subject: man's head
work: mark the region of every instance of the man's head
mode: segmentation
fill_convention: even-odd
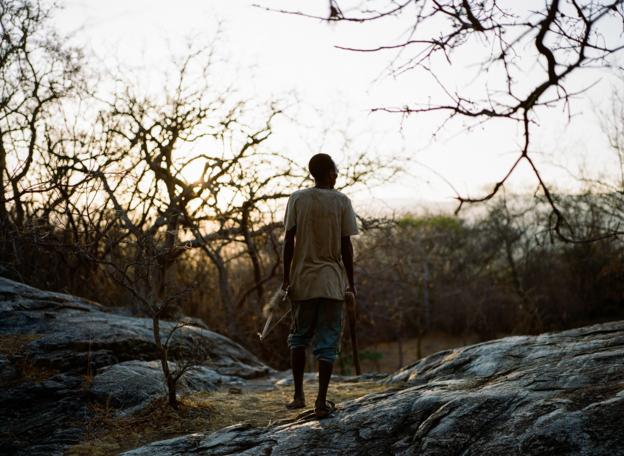
[[[328,154],[320,153],[315,155],[310,159],[308,167],[317,185],[327,186],[330,188],[334,188],[337,176],[337,169],[335,164],[331,157]]]

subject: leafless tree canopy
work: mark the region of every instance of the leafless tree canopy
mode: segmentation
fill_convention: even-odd
[[[57,112],[60,103],[75,93],[81,82],[79,75],[82,62],[80,49],[60,45],[59,36],[48,26],[50,10],[37,3],[14,0],[3,0],[0,4],[0,78],[2,82],[0,86],[0,189],[0,221],[5,228],[12,224],[17,227],[21,227],[29,210],[27,200],[33,195],[46,189],[46,175],[39,179],[32,179],[42,170],[38,165],[46,161],[44,134],[44,123]],[[13,210],[9,212],[9,204]]]
[[[390,27],[404,26],[402,39],[368,48],[353,46],[336,46],[342,49],[358,52],[392,52],[388,69],[392,75],[421,70],[430,75],[440,87],[442,98],[419,104],[394,107],[375,107],[374,111],[408,114],[439,112],[446,113],[446,120],[440,124],[441,130],[450,119],[463,118],[471,127],[497,118],[521,124],[524,140],[514,163],[487,194],[476,198],[457,195],[458,211],[464,203],[480,202],[490,199],[498,192],[521,162],[529,164],[545,197],[552,207],[554,229],[560,237],[572,241],[574,237],[557,204],[556,198],[542,177],[531,155],[531,131],[536,122],[536,114],[542,108],[563,107],[569,110],[572,99],[588,87],[578,87],[572,76],[583,69],[618,65],[613,56],[624,48],[624,0],[549,0],[541,2],[525,1],[520,2],[496,0],[386,0],[362,1],[329,0],[327,15],[315,15],[302,11],[279,10],[283,12],[336,23],[349,22],[363,24],[386,20]],[[440,74],[440,68],[449,69],[466,59],[474,70],[479,90],[456,90]]]

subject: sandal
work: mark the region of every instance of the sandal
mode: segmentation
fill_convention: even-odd
[[[320,407],[315,406],[314,413],[316,417],[316,418],[320,419],[325,418],[331,415],[336,409],[335,403],[331,401],[327,400],[324,406]]]
[[[285,405],[286,408],[291,410],[305,408],[306,404],[305,405],[305,400],[293,400],[293,401]]]

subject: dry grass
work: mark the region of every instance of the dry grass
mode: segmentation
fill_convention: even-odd
[[[283,406],[292,400],[292,387],[281,387],[271,391],[257,392],[234,395],[226,392],[206,393],[197,394],[187,398],[184,403],[194,406],[200,406],[204,405],[213,409],[213,424],[218,428],[241,422],[250,424],[254,426],[265,426],[279,420],[295,418],[302,410],[288,410]],[[330,385],[328,397],[337,403],[363,396],[367,394],[387,390],[387,386],[372,382],[361,382],[357,383],[337,383]],[[317,386],[313,383],[305,383],[304,388],[307,404],[310,409],[315,401]]]
[[[55,369],[36,365],[33,359],[27,354],[23,354],[24,348],[27,344],[42,337],[42,334],[5,334],[0,336],[0,353],[12,358],[17,358],[15,362],[15,366],[19,374],[19,382],[26,381],[40,382],[58,373]]]
[[[90,455],[97,456],[114,454],[144,445],[150,442],[166,439],[195,432],[209,432],[237,423],[246,423],[257,427],[265,426],[277,421],[295,418],[302,410],[292,411],[285,409],[284,405],[291,400],[292,388],[280,387],[270,391],[244,391],[240,394],[231,394],[226,391],[199,393],[182,398],[180,410],[176,411],[170,408],[164,399],[155,402],[142,412],[126,418],[115,418],[107,406],[99,406],[95,409],[96,417],[90,424],[85,441],[69,449],[68,456],[77,456]],[[337,383],[330,385],[329,397],[337,403],[371,393],[387,390],[387,386],[371,382]],[[312,406],[316,393],[316,385],[306,383],[304,387],[308,405]]]
[[[14,356],[19,354],[27,344],[42,337],[42,335],[38,334],[5,334],[0,336],[0,353],[9,356]]]
[[[28,356],[18,361],[17,361],[15,365],[20,376],[20,381],[24,381],[41,382],[59,373],[59,370],[48,367],[38,365]]]

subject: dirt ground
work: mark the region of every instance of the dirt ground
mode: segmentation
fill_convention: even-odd
[[[192,394],[182,398],[179,411],[171,409],[164,400],[158,400],[141,412],[130,417],[114,417],[114,411],[102,405],[94,405],[95,418],[90,422],[84,441],[73,447],[66,453],[70,456],[91,455],[95,456],[115,454],[156,441],[196,432],[208,432],[238,423],[245,423],[255,426],[265,426],[275,422],[295,418],[302,410],[289,411],[283,406],[291,400],[292,386],[278,386],[271,389],[265,388],[224,389],[219,391]],[[360,348],[362,372],[393,372],[399,368],[398,343],[386,342]],[[384,391],[389,387],[372,381],[357,382],[331,382],[328,398],[338,403],[361,397],[367,394]],[[422,355],[426,356],[435,352],[478,342],[476,337],[432,333],[422,340]],[[403,367],[418,360],[416,338],[403,341]],[[312,408],[316,393],[316,381],[304,383],[308,407]],[[337,374],[353,374],[353,367],[348,362],[341,367],[338,361],[333,372]],[[307,371],[314,371],[314,363],[310,360]],[[350,347],[345,347],[345,356]]]
[[[113,417],[111,410],[100,407],[96,410],[96,418],[90,423],[86,438],[83,442],[69,449],[68,456],[107,456],[141,446],[151,442],[170,438],[195,432],[208,432],[238,423],[246,423],[256,426],[265,426],[277,421],[294,418],[304,410],[287,410],[284,405],[292,399],[292,387],[282,386],[269,390],[250,391],[246,390],[231,392],[227,390],[194,394],[182,398],[179,411],[172,410],[164,401],[157,401],[139,414],[126,418]],[[374,382],[331,383],[328,398],[336,402],[339,414],[340,402],[388,389],[388,387]],[[308,408],[312,408],[316,394],[316,382],[305,382],[304,389]]]

